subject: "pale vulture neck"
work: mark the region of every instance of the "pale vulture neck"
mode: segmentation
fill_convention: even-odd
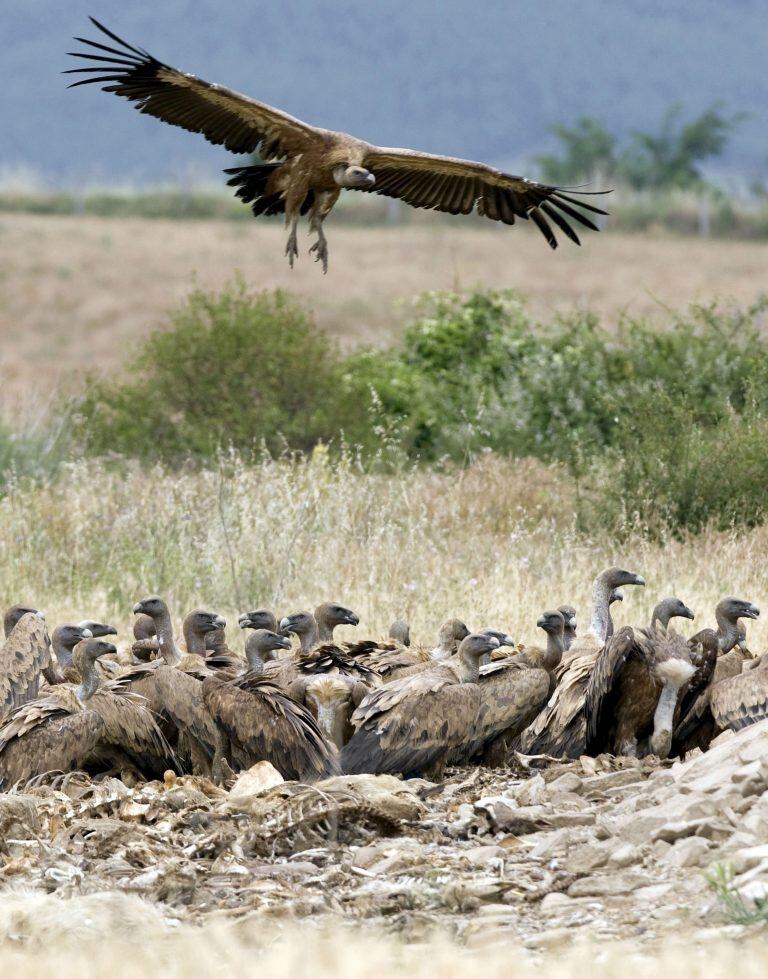
[[[81,664],[81,684],[76,690],[76,695],[81,702],[85,702],[95,693],[99,686],[100,681],[96,667],[95,661],[88,659]]]
[[[188,629],[186,637],[187,652],[192,655],[197,655],[205,658],[206,654],[206,650],[205,637],[194,629]]]
[[[716,619],[718,627],[718,643],[721,653],[727,653],[737,644],[738,636],[738,631],[736,627],[736,623],[718,611],[716,614]]]
[[[334,626],[328,623],[325,616],[321,615],[320,618],[315,618],[317,629],[317,642],[324,643],[329,643],[333,641]]]
[[[302,654],[307,654],[322,641],[330,641],[330,639],[326,640],[321,640],[321,634],[315,619],[308,630],[299,635],[300,643],[300,650]],[[332,629],[329,637],[332,638]]]
[[[462,683],[477,683],[479,679],[479,657],[467,655],[459,650],[458,654],[454,658],[455,668],[459,678]]]
[[[562,635],[548,633],[546,648],[543,664],[548,671],[554,670],[560,664],[565,647]]]
[[[613,625],[610,610],[610,600],[611,586],[601,577],[597,578],[593,588],[591,629],[604,644],[613,632]]]
[[[68,667],[72,665],[73,661],[73,653],[72,649],[63,644],[59,637],[55,637],[52,641],[52,646],[57,662],[60,667]]]
[[[159,647],[162,658],[169,665],[173,665],[181,659],[181,655],[175,643],[172,621],[169,613],[166,608],[154,618]]]

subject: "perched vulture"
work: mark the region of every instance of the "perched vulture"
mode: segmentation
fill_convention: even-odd
[[[495,638],[474,633],[463,640],[456,656],[411,676],[390,682],[368,694],[351,717],[356,731],[342,750],[341,761],[344,773],[422,773],[441,768],[452,751],[472,738],[482,703],[479,658],[499,644]]]
[[[56,676],[52,664],[50,645],[43,615],[35,610],[22,606],[13,606],[4,616],[5,642],[0,648],[0,721],[4,718],[11,710],[37,697],[42,673],[50,683],[56,683]]]
[[[558,245],[551,223],[575,243],[581,244],[571,222],[599,230],[584,212],[607,213],[565,190],[504,173],[485,164],[404,149],[379,147],[349,135],[311,126],[277,109],[164,64],[141,48],[131,46],[91,17],[92,22],[112,44],[76,38],[90,50],[69,53],[92,64],[67,70],[85,76],[71,85],[95,84],[136,104],[137,110],[205,137],[209,141],[238,154],[258,154],[263,163],[227,170],[238,197],[252,206],[253,214],[283,214],[290,231],[286,251],[291,267],[297,254],[297,227],[300,215],[308,214],[310,230],[318,235],[311,249],[327,271],[328,250],[322,225],[343,189],[358,190],[400,199],[412,206],[456,214],[475,213],[511,226],[519,218],[533,221],[553,249]]]
[[[576,637],[577,620],[576,615],[576,609],[568,605],[562,605],[557,608],[564,620],[563,641],[564,652],[569,649]],[[617,600],[623,600],[622,596]]]
[[[15,710],[0,727],[0,781],[5,787],[53,771],[65,771],[92,766],[100,770],[127,762],[149,777],[160,777],[166,769],[176,767],[175,757],[143,700],[127,692],[118,684],[102,684],[94,663],[102,656],[115,654],[116,646],[101,639],[88,638],[76,645],[73,656],[74,664],[81,679],[79,686],[59,684],[46,696],[25,704]]]
[[[313,781],[338,772],[334,752],[309,711],[260,673],[248,670],[231,680],[216,676],[207,677],[202,684],[203,700],[217,728],[217,745],[212,767],[213,777],[220,782],[226,781],[227,768],[233,770],[248,768],[262,760],[267,760],[288,780]],[[259,630],[254,633],[257,642],[250,644],[253,651],[257,645],[261,662],[269,649],[289,648],[290,643],[285,637],[267,630]]]
[[[712,700],[721,684],[739,676],[751,654],[746,646],[746,631],[740,619],[756,619],[761,611],[752,603],[732,596],[719,601],[715,611],[717,630],[705,629],[695,635],[688,642],[697,651],[700,665],[681,701],[673,742],[672,755],[682,757],[695,748],[707,749],[711,740],[722,730],[721,721],[727,720],[730,727],[731,711],[723,708],[723,702],[719,701],[719,722],[714,715]],[[748,671],[744,676],[744,690],[755,682]]]
[[[351,721],[353,712],[372,689],[370,685],[347,675],[339,673],[314,673],[301,676],[290,685],[288,692],[292,699],[306,707],[315,719],[327,740],[341,750],[354,733]]]
[[[557,757],[578,757],[584,753],[586,745],[585,691],[599,653],[613,633],[613,622],[610,609],[619,588],[626,585],[645,585],[645,578],[615,566],[603,572],[595,579],[592,597],[592,615],[590,629],[574,641],[556,669],[557,686],[546,704],[518,741],[519,749],[528,754],[547,754]]]
[[[695,674],[698,665],[693,660],[691,648],[683,637],[667,629],[670,618],[677,616],[693,619],[693,613],[678,599],[667,599],[654,609],[651,627],[646,629],[621,628],[607,643],[598,656],[585,692],[586,732],[586,752],[593,755],[605,752],[620,755],[654,754],[660,757],[668,757],[671,748],[675,714],[681,689]]]

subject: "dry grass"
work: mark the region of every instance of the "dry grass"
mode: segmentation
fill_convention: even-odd
[[[517,288],[528,296],[534,313],[543,317],[587,305],[610,321],[620,313],[664,316],[664,305],[678,309],[695,300],[715,298],[749,304],[765,286],[768,244],[613,234],[588,235],[581,250],[566,243],[553,255],[534,230],[421,223],[396,227],[355,228],[336,225],[330,228],[331,270],[325,278],[306,254],[307,239],[293,274],[283,257],[284,231],[278,224],[52,217],[10,214],[0,216],[0,328],[3,338],[3,383],[0,407],[37,402],[60,383],[69,388],[77,384],[76,373],[88,368],[112,369],[132,354],[135,341],[164,322],[166,311],[178,304],[194,285],[217,290],[239,269],[253,287],[289,287],[315,311],[318,323],[345,342],[389,342],[409,315],[409,300],[423,290],[479,286]]]
[[[236,611],[266,605],[283,614],[330,599],[344,602],[361,614],[361,628],[341,630],[347,638],[382,635],[393,617],[406,615],[418,640],[431,640],[443,619],[457,614],[473,628],[501,625],[525,641],[536,639],[535,621],[543,609],[568,601],[579,609],[582,626],[586,625],[592,578],[606,566],[618,562],[646,575],[647,589],[629,589],[618,619],[643,625],[658,598],[675,593],[699,613],[695,628],[711,623],[714,603],[728,593],[763,604],[767,587],[768,526],[743,534],[708,533],[696,539],[659,545],[637,540],[624,545],[576,537],[571,528],[571,486],[559,470],[487,457],[461,475],[417,472],[387,476],[361,473],[351,461],[334,469],[321,452],[308,462],[266,462],[251,469],[232,459],[219,471],[168,474],[161,470],[116,472],[91,462],[72,465],[50,487],[12,490],[0,503],[0,592],[7,602],[22,600],[46,609],[51,624],[88,617],[114,619],[127,630],[134,601],[152,591],[166,595],[178,617],[195,606],[213,606],[234,621]],[[768,627],[761,621],[750,625],[750,644],[759,651],[768,646]]]
[[[20,979],[36,979],[55,975],[60,979],[99,979],[106,975],[129,979],[163,975],[164,979],[207,979],[213,975],[302,979],[350,979],[361,975],[392,979],[405,974],[415,979],[438,976],[448,979],[482,976],[486,979],[576,979],[587,973],[595,979],[618,979],[629,974],[636,979],[654,979],[659,975],[673,975],[685,979],[762,979],[768,966],[768,952],[764,942],[734,943],[721,939],[697,948],[688,941],[654,951],[640,951],[629,943],[620,945],[591,943],[538,955],[514,945],[480,919],[469,947],[460,947],[437,935],[410,946],[352,925],[332,932],[302,927],[274,917],[250,916],[233,925],[208,926],[202,929],[189,925],[174,927],[165,924],[157,909],[137,898],[109,892],[70,900],[39,894],[4,894],[0,915],[0,971]]]

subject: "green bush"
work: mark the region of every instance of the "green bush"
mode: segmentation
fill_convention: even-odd
[[[283,292],[249,294],[240,282],[215,295],[197,290],[173,317],[171,329],[153,334],[146,340],[122,381],[90,380],[76,418],[77,431],[86,450],[97,455],[116,454],[151,460],[179,461],[186,458],[211,459],[222,446],[233,446],[242,452],[257,451],[309,450],[319,441],[335,439],[348,421],[352,421],[351,439],[356,440],[366,433],[357,431],[359,413],[349,410],[339,384],[340,362],[334,346],[324,334],[314,329],[307,311]]]

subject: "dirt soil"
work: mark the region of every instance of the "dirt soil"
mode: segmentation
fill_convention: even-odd
[[[559,948],[587,935],[602,939],[631,939],[650,946],[684,930],[690,939],[740,936],[759,926],[729,920],[704,876],[728,867],[734,899],[745,909],[758,907],[768,892],[768,721],[738,733],[722,735],[708,753],[674,765],[653,759],[587,758],[566,763],[519,756],[513,769],[453,769],[442,784],[380,776],[342,776],[313,786],[285,783],[266,761],[241,774],[229,793],[199,778],[167,775],[165,781],[130,787],[116,777],[94,782],[80,773],[0,797],[0,889],[18,883],[63,897],[116,889],[153,900],[166,919],[199,922],[261,914],[322,925],[366,923],[417,942],[438,928],[469,944],[498,934],[534,949]]]
[[[459,227],[446,222],[385,227],[329,226],[330,270],[326,277],[306,253],[311,240],[302,238],[300,259],[292,273],[283,255],[285,232],[279,224],[251,222],[179,221],[3,214],[0,218],[0,325],[3,382],[0,406],[38,405],[59,386],[77,388],[83,370],[109,371],[132,357],[139,339],[167,322],[167,315],[194,287],[219,288],[239,270],[252,288],[288,288],[307,301],[319,324],[346,344],[391,342],[411,313],[411,300],[424,290],[483,287],[515,288],[529,297],[532,312],[543,319],[578,306],[591,308],[611,324],[623,313],[668,319],[668,310],[715,298],[750,304],[765,287],[768,244],[612,234],[586,234],[582,249],[565,242],[555,253],[529,228]]]

